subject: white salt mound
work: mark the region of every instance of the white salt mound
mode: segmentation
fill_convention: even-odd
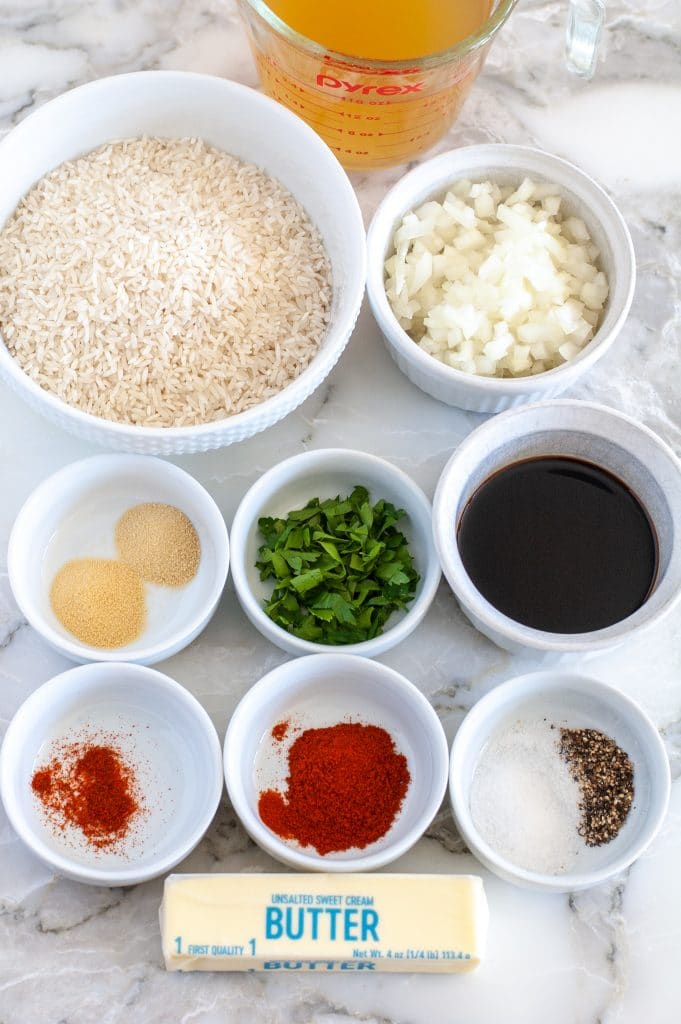
[[[581,818],[579,808],[581,793],[559,751],[560,731],[543,718],[517,720],[492,736],[482,751],[471,783],[470,810],[476,829],[493,850],[518,867],[547,874],[562,874],[571,870],[577,860],[588,848],[578,833]]]

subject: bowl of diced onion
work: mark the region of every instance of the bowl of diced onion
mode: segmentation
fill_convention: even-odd
[[[552,397],[569,387],[606,352],[621,330],[632,302],[636,275],[634,251],[628,228],[611,197],[587,174],[561,158],[527,147],[494,143],[448,151],[414,168],[389,191],[376,211],[368,232],[368,299],[392,357],[408,378],[423,390],[446,404],[492,414],[524,402]]]

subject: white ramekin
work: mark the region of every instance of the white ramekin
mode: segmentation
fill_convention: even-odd
[[[296,869],[331,872],[367,871],[386,865],[408,851],[424,833],[440,806],[447,785],[448,763],[447,741],[441,723],[425,696],[405,677],[378,662],[348,654],[321,654],[295,659],[280,666],[261,678],[240,701],[229,723],[224,746],[224,770],[228,794],[236,812],[251,838],[265,851],[283,863]],[[320,727],[344,720],[379,725],[391,734],[399,751],[406,756],[411,780],[401,811],[386,835],[366,849],[320,855],[312,848],[285,841],[263,824],[258,813],[259,780],[256,771],[256,758],[260,742],[272,727],[295,712],[296,708],[313,706]]]
[[[99,886],[132,886],[169,872],[195,848],[211,824],[219,804],[223,787],[221,751],[217,732],[204,708],[184,687],[158,671],[138,665],[101,663],[80,666],[59,674],[33,692],[15,714],[7,729],[0,752],[0,794],[10,823],[29,849],[58,873],[76,881]],[[50,742],[88,737],[88,725],[94,720],[107,722],[114,736],[123,719],[134,725],[144,723],[135,746],[139,751],[141,796],[145,816],[141,827],[148,835],[143,844],[133,838],[123,856],[75,846],[46,825],[30,786],[33,772],[44,763]],[[151,780],[148,789],[141,781]]]
[[[673,452],[653,431],[626,415],[601,405],[573,400],[556,400],[512,409],[483,423],[464,440],[445,466],[438,483],[433,504],[433,525],[435,541],[443,571],[464,613],[479,630],[501,647],[513,651],[531,650],[549,660],[576,655],[583,656],[614,648],[641,630],[660,621],[681,599],[681,464]],[[653,591],[641,608],[625,619],[606,628],[580,634],[560,634],[538,630],[518,623],[500,612],[480,594],[466,572],[457,545],[457,527],[464,508],[476,489],[493,473],[517,460],[544,455],[569,455],[603,466],[626,484],[645,506],[657,535],[659,550],[659,569]]]
[[[420,388],[445,403],[480,412],[495,413],[521,403],[555,396],[570,386],[604,354],[620,332],[632,302],[636,273],[634,251],[628,228],[613,201],[593,179],[572,164],[540,150],[508,144],[488,144],[453,149],[419,165],[402,178],[385,196],[374,215],[368,233],[367,295],[391,356],[405,375]],[[461,178],[519,184],[525,176],[559,185],[566,208],[583,219],[601,253],[602,267],[608,279],[610,291],[603,320],[591,342],[571,361],[545,373],[519,378],[494,378],[465,373],[446,365],[422,350],[400,326],[389,304],[384,288],[384,264],[390,250],[394,233],[404,214],[431,198],[441,197],[451,183]]]
[[[249,620],[267,639],[292,655],[339,652],[376,657],[406,639],[423,619],[435,596],[441,575],[431,529],[431,506],[425,495],[409,476],[388,461],[367,453],[346,449],[320,449],[293,456],[264,473],[245,495],[237,510],[231,529],[231,571],[238,599]],[[263,538],[259,536],[258,519],[263,516],[282,515],[303,506],[313,497],[325,498],[348,495],[357,484],[365,486],[373,503],[383,498],[406,511],[407,517],[398,523],[398,528],[406,535],[420,578],[413,601],[405,612],[393,613],[381,635],[366,641],[341,647],[314,643],[294,636],[273,622],[262,608],[273,589],[273,580],[261,581],[255,563]]]
[[[69,405],[31,380],[10,355],[0,336],[0,377],[38,412],[73,434],[118,450],[147,454],[194,453],[236,443],[276,423],[303,402],[331,372],[347,343],[358,315],[365,286],[365,235],[360,209],[349,179],[331,151],[311,128],[281,105],[245,86],[218,77],[179,71],[146,71],[102,78],[65,93],[40,107],[10,132],[0,144],[0,226],[35,182],[61,163],[114,140],[144,135],[176,138],[197,137],[237,157],[258,165],[285,185],[302,204],[321,235],[331,262],[334,291],[330,325],[320,350],[303,373],[278,394],[244,412],[222,420],[196,426],[163,428],[135,426],[102,419]]]
[[[555,892],[575,891],[600,884],[625,869],[644,852],[657,833],[667,812],[671,784],[669,764],[664,746],[654,725],[636,703],[612,687],[596,680],[573,674],[544,671],[517,677],[499,685],[477,702],[464,718],[452,745],[450,765],[450,798],[457,828],[472,853],[490,870],[505,880],[522,887]],[[594,849],[589,867],[558,875],[546,874],[518,867],[490,846],[475,827],[470,810],[471,783],[483,748],[497,730],[522,718],[524,712],[534,716],[539,713],[556,724],[574,728],[597,729],[609,736],[628,754],[634,765],[634,801],[619,835],[610,843]]]
[[[169,657],[186,647],[209,624],[223,592],[229,568],[229,539],[224,519],[210,493],[186,471],[164,460],[147,456],[104,454],[71,463],[47,478],[35,489],[19,511],[10,536],[8,551],[8,576],[16,601],[29,623],[55,650],[76,662],[133,662],[149,665]],[[177,507],[187,515],[197,532],[202,550],[197,575],[184,588],[163,588],[169,613],[154,628],[124,647],[111,649],[96,648],[83,643],[66,631],[51,609],[49,594],[53,577],[64,562],[72,558],[115,557],[114,529],[117,518],[128,507],[145,502],[163,502]],[[72,547],[61,561],[45,555],[59,528],[77,516],[83,525],[82,543]],[[88,534],[88,519],[95,504],[105,506],[110,501],[112,506],[111,529]]]

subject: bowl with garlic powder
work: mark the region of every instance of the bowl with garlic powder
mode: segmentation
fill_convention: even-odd
[[[14,596],[24,616],[52,647],[75,662],[122,661],[151,665],[183,649],[204,629],[214,613],[226,582],[229,564],[229,539],[223,517],[210,494],[190,474],[158,458],[134,455],[100,455],[70,464],[47,479],[31,494],[17,516],[9,541],[8,572]]]

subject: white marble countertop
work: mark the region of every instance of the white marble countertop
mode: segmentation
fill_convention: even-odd
[[[464,977],[303,975],[167,975],[162,968],[157,920],[161,881],[126,890],[89,888],[61,880],[30,856],[3,819],[0,823],[0,1021],[4,1024],[140,1024],[246,1022],[339,1024],[348,1019],[370,1024],[607,1024],[648,1019],[655,1024],[677,1024],[681,1016],[681,973],[677,967],[681,933],[681,787],[675,783],[668,820],[653,846],[626,874],[601,888],[572,896],[539,895],[512,888],[484,872],[492,918],[488,959],[476,974]],[[594,82],[583,83],[567,75],[562,62],[565,3],[558,0],[522,0],[491,54],[460,121],[439,148],[484,141],[531,142],[577,162],[610,189],[632,228],[640,276],[631,316],[614,348],[572,395],[601,401],[638,416],[681,452],[681,19],[677,0],[610,0],[602,59]],[[231,0],[0,0],[0,130],[8,128],[38,104],[76,84],[106,74],[142,68],[179,68],[215,73],[256,85],[255,71]],[[229,522],[241,495],[260,473],[284,457],[314,446],[356,446],[392,459],[430,493],[450,452],[481,418],[440,405],[409,384],[390,359],[366,310],[349,347],[327,384],[281,425],[237,447],[177,461],[209,488]],[[23,622],[9,592],[5,568],[6,542],[15,514],[33,487],[55,469],[94,450],[47,425],[4,388],[0,397],[0,722],[3,728],[24,698],[50,676],[68,667]],[[417,683],[436,707],[450,740],[467,708],[496,683],[527,668],[530,661],[501,652],[471,629],[444,584],[423,626],[385,660]],[[255,680],[285,658],[248,625],[229,586],[211,626],[189,649],[159,666],[190,689],[205,705],[222,735],[236,701]],[[635,697],[650,712],[665,738],[675,778],[681,770],[681,610],[659,629],[620,652],[588,663],[588,671]],[[261,871],[278,867],[251,843],[224,801],[212,829],[182,868],[187,870]],[[445,806],[426,836],[394,869],[477,872],[478,864],[464,851]],[[400,170],[356,176],[355,182],[367,217]]]

